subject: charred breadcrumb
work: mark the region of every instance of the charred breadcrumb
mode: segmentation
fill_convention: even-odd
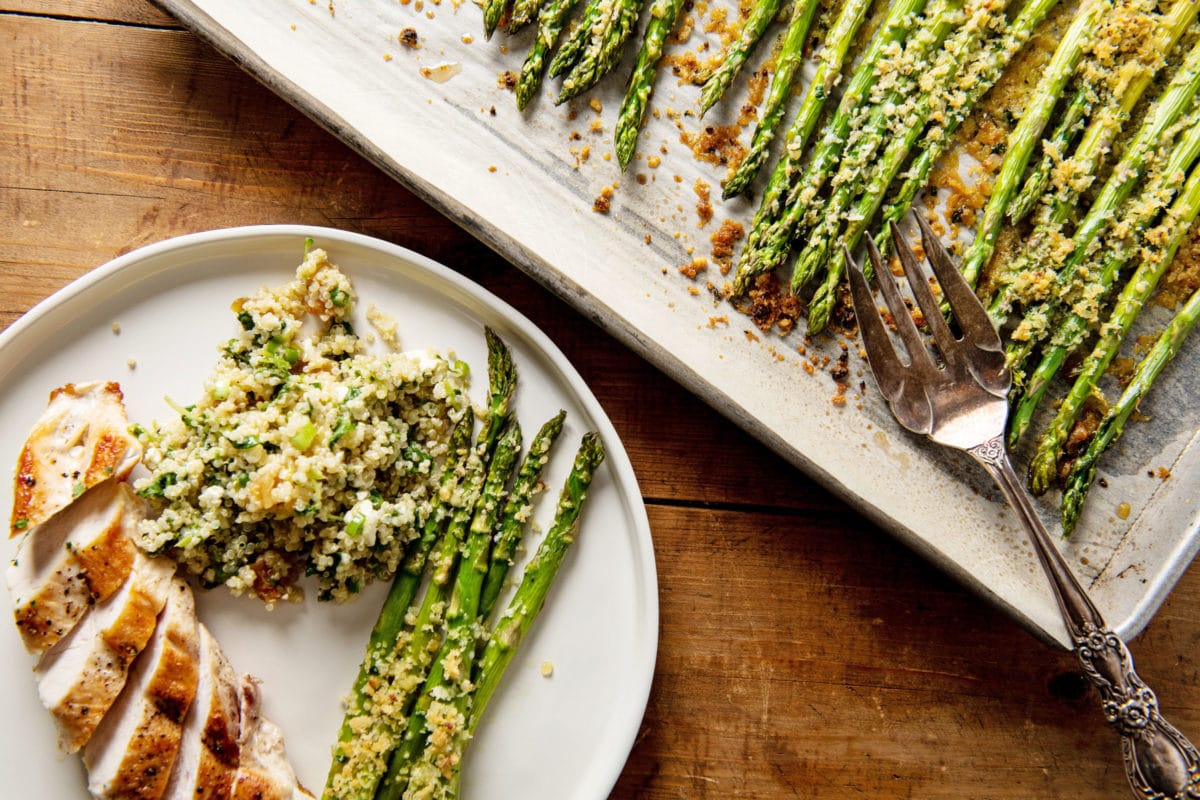
[[[593,212],[606,214],[610,212],[611,208],[611,203],[612,191],[609,187],[605,187],[598,196],[594,199],[592,208]]]

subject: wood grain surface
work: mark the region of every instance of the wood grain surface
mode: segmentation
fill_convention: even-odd
[[[563,348],[599,397],[631,455],[648,508],[659,570],[661,617],[659,658],[647,716],[613,798],[969,798],[976,800],[1128,798],[1117,743],[1070,655],[1047,649],[1003,616],[938,572],[630,352],[148,5],[138,0],[0,0],[0,325],[7,326],[45,296],[122,252],[178,234],[253,223],[314,223],[370,234],[422,252],[482,284],[524,312]],[[1170,720],[1200,738],[1200,678],[1196,660],[1200,629],[1200,569],[1191,568],[1132,650]]]

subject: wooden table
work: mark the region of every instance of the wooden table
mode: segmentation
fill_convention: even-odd
[[[524,312],[559,344],[590,384],[625,441],[646,498],[660,572],[661,630],[657,673],[641,731],[613,798],[946,798],[979,800],[1128,798],[1117,745],[1071,656],[1045,648],[1006,618],[935,570],[416,198],[142,0],[0,0],[0,325],[7,326],[44,296],[122,252],[179,234],[234,225],[289,222],[328,225],[377,236],[427,254],[480,283]],[[1133,648],[1142,675],[1158,692],[1167,717],[1194,737],[1200,736],[1200,568],[1191,569]]]

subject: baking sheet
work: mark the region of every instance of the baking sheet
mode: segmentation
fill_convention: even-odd
[[[524,114],[516,111],[514,95],[502,87],[504,73],[518,71],[532,34],[483,40],[480,7],[464,0],[322,0],[316,3],[299,0],[154,0],[272,89],[775,450],[1045,639],[1065,645],[1066,633],[1030,546],[984,475],[962,455],[941,450],[901,431],[875,395],[865,363],[851,346],[848,403],[834,405],[834,382],[816,363],[841,356],[842,341],[765,334],[706,289],[725,280],[711,263],[694,281],[681,276],[678,267],[711,254],[710,236],[726,218],[748,226],[756,205],[745,198],[723,203],[718,195],[726,167],[697,159],[684,139],[733,122],[748,94],[747,78],[767,54],[761,47],[723,102],[700,121],[694,111],[699,90],[661,69],[635,162],[620,173],[610,140],[635,48],[597,90],[565,106],[553,106],[553,80]],[[1101,466],[1106,487],[1094,489],[1077,533],[1061,547],[1112,626],[1126,638],[1139,632],[1196,552],[1198,520],[1190,489],[1198,466],[1195,435],[1200,419],[1186,401],[1198,365],[1193,349],[1182,355],[1142,410],[1154,420],[1125,438]],[[705,33],[698,3],[690,40],[670,45],[668,55],[700,50]],[[705,186],[712,193],[713,219],[706,223],[700,210]],[[407,48],[397,38],[406,27],[417,31],[419,47]],[[595,198],[611,191],[608,213],[594,211]],[[1056,496],[1041,505],[1054,531]]]

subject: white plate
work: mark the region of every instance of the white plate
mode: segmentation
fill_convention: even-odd
[[[268,226],[210,232],[169,240],[120,257],[52,296],[0,335],[0,456],[13,463],[26,433],[44,409],[49,390],[69,381],[119,379],[132,420],[149,420],[169,414],[163,395],[182,400],[196,396],[222,342],[237,331],[229,303],[265,285],[280,285],[293,275],[308,235],[352,278],[360,296],[357,331],[370,330],[362,316],[370,302],[397,318],[402,348],[452,349],[473,367],[472,396],[480,401],[486,392],[485,324],[495,328],[513,350],[519,378],[516,411],[528,437],[561,407],[568,417],[545,477],[549,490],[539,498],[537,517],[544,531],[580,436],[588,429],[600,431],[608,456],[595,478],[578,537],[541,614],[508,671],[469,750],[462,783],[467,800],[605,798],[623,768],[644,712],[656,657],[658,622],[656,573],[647,517],[628,457],[601,406],[559,350],[521,314],[491,294],[438,264],[393,245],[358,235],[323,228]],[[231,598],[223,589],[199,595],[199,613],[226,650],[236,670],[262,678],[267,716],[281,725],[292,762],[305,786],[320,793],[341,716],[340,700],[350,687],[386,587],[376,584],[356,602],[339,606],[309,601],[269,612],[254,600]],[[80,759],[58,755],[52,722],[36,697],[32,658],[23,650],[13,623],[0,624],[0,704],[8,721],[0,732],[0,769],[5,797],[64,798],[87,796]],[[11,480],[0,487],[0,508],[11,509]],[[0,543],[7,564],[15,545]],[[551,662],[553,675],[543,678],[540,665]]]

